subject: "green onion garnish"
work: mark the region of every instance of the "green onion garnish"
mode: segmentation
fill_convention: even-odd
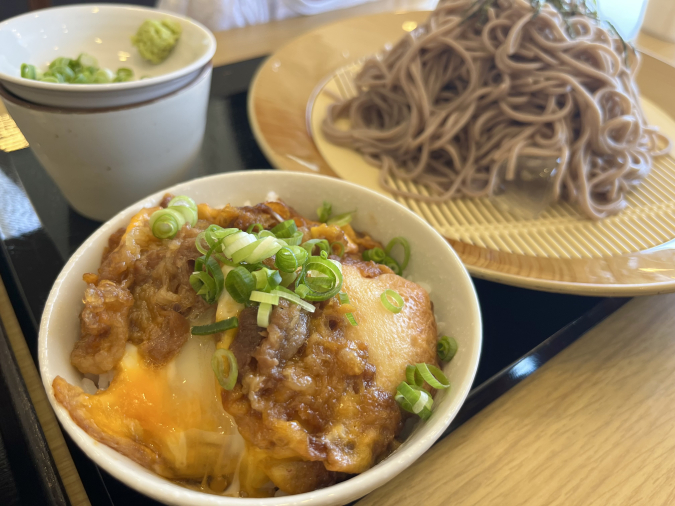
[[[406,411],[416,414],[424,420],[428,420],[431,415],[431,409],[433,405],[433,400],[430,394],[420,387],[410,385],[403,381],[397,388],[395,399],[398,404]]]
[[[259,307],[257,314],[257,324],[259,327],[268,328],[269,324],[270,315],[273,307],[272,304],[262,302]]]
[[[303,237],[303,233],[299,230],[297,230],[292,236],[287,238],[283,238],[283,240],[287,245],[292,246],[298,246],[302,243]]]
[[[351,313],[346,313],[345,316],[349,322],[352,326],[358,326],[358,324],[353,314]]]
[[[224,279],[221,268],[213,258],[201,257],[195,260],[195,272],[190,276],[189,281],[195,292],[199,295],[209,304],[215,303],[218,299],[224,286]]]
[[[328,201],[324,201],[321,207],[317,209],[318,220],[323,223],[327,222],[330,217],[332,213],[332,206]]]
[[[392,249],[397,245],[402,245],[404,252],[404,257],[403,261],[399,263],[401,271],[405,270],[409,262],[410,256],[411,255],[409,242],[403,237],[398,236],[392,239],[388,244],[385,249],[386,255],[393,258],[391,254]]]
[[[196,225],[198,218],[198,209],[194,200],[187,196],[177,196],[170,201],[167,207],[183,214],[187,223],[194,227]]]
[[[329,252],[331,247],[327,240],[323,239],[311,239],[302,244],[302,247],[307,251],[309,255],[312,255],[315,247],[318,247],[320,251],[324,251]]]
[[[263,231],[264,229],[263,225],[259,223],[256,223],[251,225],[247,228],[246,232],[250,234],[253,233],[259,233]]]
[[[331,253],[341,257],[343,256],[345,251],[345,247],[343,243],[339,241],[330,244]],[[337,254],[334,250],[334,249],[337,245],[338,249]]]
[[[371,260],[377,263],[381,263],[385,259],[386,255],[382,248],[377,247],[367,250],[365,250],[362,255],[362,258],[367,261]]]
[[[155,211],[150,218],[149,225],[154,236],[160,239],[173,238],[186,222],[184,215],[174,209],[167,208]]]
[[[119,68],[116,73],[116,77],[114,78],[113,82],[124,82],[131,81],[133,78],[133,72],[131,69],[127,68]]]
[[[338,297],[340,304],[348,304],[350,303],[349,299],[348,294],[344,292],[340,292],[339,294],[338,292]]]
[[[420,387],[424,385],[424,380],[417,370],[417,367],[414,365],[408,365],[406,368],[406,380],[408,384]]]
[[[317,256],[311,256],[304,265],[296,281],[296,293],[304,299],[312,301],[320,301],[329,299],[337,294],[341,289],[343,282],[343,278],[340,265],[336,262]]]
[[[445,362],[451,361],[457,352],[458,348],[458,343],[454,337],[442,336],[437,344],[437,349],[438,355],[441,360]]]
[[[419,363],[415,365],[417,371],[420,375],[432,388],[439,389],[445,389],[450,388],[450,383],[448,379],[438,367],[430,364]]]
[[[398,275],[402,275],[402,269],[396,260],[391,257],[387,256],[386,256],[383,261],[379,262],[380,263],[390,268],[394,273]]]
[[[332,225],[340,227],[344,226],[348,224],[353,220],[353,216],[356,212],[356,210],[344,213],[335,216],[326,221],[326,225]]]
[[[212,368],[221,387],[227,390],[232,390],[235,386],[238,374],[238,370],[236,358],[230,350],[218,349],[212,357]],[[228,370],[227,375],[225,365],[226,359],[228,363]]]
[[[238,317],[232,317],[225,320],[206,325],[199,326],[195,326],[191,328],[191,334],[198,336],[209,335],[221,332],[232,329],[238,327]]]
[[[308,251],[299,246],[286,246],[277,251],[275,261],[275,266],[281,271],[287,273],[293,273],[306,262],[309,257]]]
[[[252,291],[249,300],[256,302],[269,304],[272,305],[279,305],[279,296],[275,294],[272,294],[259,291]]]
[[[299,297],[304,298],[309,294],[310,290],[306,285],[299,284],[301,285],[296,285],[295,292]]]
[[[278,238],[289,238],[293,236],[297,231],[297,227],[293,219],[289,219],[275,226],[271,231]]]
[[[247,264],[241,267],[248,269],[254,277],[256,281],[255,289],[264,292],[268,292],[278,286],[282,281],[282,277],[279,271],[270,269],[263,267],[258,267],[258,270],[250,271]]]
[[[225,287],[229,293],[236,302],[243,303],[247,302],[249,300],[251,293],[256,288],[256,282],[254,277],[246,268],[239,266],[230,271],[225,279]]]
[[[60,83],[85,84],[119,82],[125,82],[133,79],[133,71],[128,68],[121,68],[114,72],[108,69],[99,69],[97,60],[91,56],[83,53],[77,59],[73,59],[65,57],[58,57],[49,64],[49,69],[43,73],[39,72],[34,65],[22,64],[21,71],[21,77],[36,80],[43,82]]]
[[[386,289],[381,295],[381,301],[386,309],[393,313],[399,313],[402,309],[405,304],[403,298],[395,291],[390,289]],[[395,305],[389,300],[390,298],[394,301]]]
[[[297,277],[297,273],[293,272],[294,273],[287,273],[281,272],[281,280],[280,284],[283,288],[288,286],[295,281]]]
[[[21,66],[21,77],[23,78],[35,80],[37,75],[37,71],[35,66],[33,65],[23,63]]]
[[[290,301],[300,306],[304,309],[311,313],[315,312],[315,306],[301,299],[300,297],[289,290],[285,289],[282,287],[278,287],[270,293],[272,294]]]

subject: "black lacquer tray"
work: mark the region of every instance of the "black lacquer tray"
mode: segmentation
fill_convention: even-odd
[[[68,257],[101,224],[78,215],[69,206],[28,148],[8,153],[0,152],[0,227],[0,272],[29,348],[37,363],[37,333],[42,310],[52,284]],[[483,313],[484,335],[483,353],[473,390],[448,433],[471,417],[623,304],[627,299],[606,299],[536,292],[474,279]],[[0,325],[0,506],[69,504],[5,334]],[[205,141],[193,176],[248,169],[271,168],[255,141],[249,125],[246,110],[247,89],[260,58],[214,69]],[[100,469],[84,456],[66,435],[70,450],[92,506],[120,506],[157,504],[125,486]]]

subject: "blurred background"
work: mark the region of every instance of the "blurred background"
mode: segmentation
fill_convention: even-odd
[[[205,24],[214,32],[253,24],[258,24],[300,15],[310,15],[379,0],[111,0],[105,3],[122,3],[149,6],[156,6],[189,16]],[[675,41],[675,0],[595,0],[602,15],[611,21],[624,38],[630,40],[635,38],[644,20],[644,30],[665,39]],[[0,21],[35,9],[72,4],[101,3],[94,0],[0,0]],[[433,9],[436,0],[423,1],[423,8]],[[401,1],[401,8],[405,9],[405,2]]]

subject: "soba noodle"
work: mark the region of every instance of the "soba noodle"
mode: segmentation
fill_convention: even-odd
[[[370,163],[380,168],[380,183],[391,193],[429,202],[442,202],[451,198],[492,196],[498,189],[501,176],[510,181],[516,176],[519,156],[555,160],[553,197],[576,203],[587,217],[598,219],[617,213],[625,206],[625,195],[649,173],[653,158],[669,151],[669,141],[646,123],[634,79],[638,55],[608,27],[585,15],[565,16],[546,2],[536,14],[529,0],[442,0],[425,25],[408,34],[381,58],[369,58],[355,80],[358,96],[330,106],[322,131],[331,142],[360,151]],[[426,186],[427,196],[403,191],[389,184],[389,175]],[[335,124],[341,117],[350,119],[348,131]]]

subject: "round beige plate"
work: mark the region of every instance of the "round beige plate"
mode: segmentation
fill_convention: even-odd
[[[634,296],[675,291],[675,160],[669,156],[658,160],[649,178],[629,197],[629,208],[619,215],[597,223],[584,219],[570,206],[565,204],[553,206],[535,218],[518,218],[504,211],[487,199],[462,199],[439,205],[428,205],[397,197],[398,201],[424,218],[449,240],[473,275],[490,280],[533,289],[599,296]],[[261,66],[249,93],[249,117],[258,141],[269,160],[278,169],[319,173],[349,180],[386,194],[377,183],[378,170],[365,163],[358,153],[329,144],[321,135],[319,126],[325,114],[326,106],[338,96],[346,96],[350,79],[358,69],[358,61],[377,52],[426,19],[428,12],[381,14],[347,20],[323,27],[300,37],[280,49]],[[675,101],[666,83],[675,81],[675,68],[645,54],[638,78],[647,117],[675,139]]]

